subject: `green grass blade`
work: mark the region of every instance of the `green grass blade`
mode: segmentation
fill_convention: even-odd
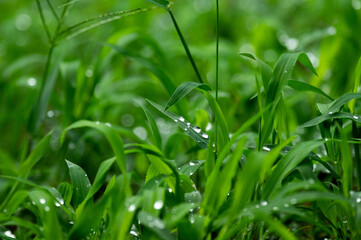
[[[229,141],[229,135],[228,126],[222,111],[220,107],[214,97],[207,91],[200,89],[200,90],[206,97],[212,109],[215,116],[215,118],[219,127],[218,133],[219,135],[219,148],[217,149],[223,149],[223,148]]]
[[[288,79],[287,85],[296,90],[301,91],[313,92],[321,95],[332,101],[334,101],[334,99],[325,93],[320,89],[311,85],[311,84],[306,83],[301,81],[289,80]]]
[[[147,99],[147,100],[151,105],[170,118],[175,121],[178,126],[189,136],[198,143],[198,145],[202,148],[207,148],[208,142],[208,135],[202,131],[201,130],[200,128],[188,122],[181,116],[179,116],[169,111],[168,110],[164,111],[164,107]]]
[[[178,169],[178,172],[181,174],[183,174],[190,177],[192,175],[198,170],[200,166],[201,166],[206,162],[203,160],[199,160],[201,161],[191,161],[188,163],[182,166]]]
[[[116,161],[118,166],[125,176],[127,174],[126,167],[126,162],[124,150],[123,142],[121,138],[112,127],[100,122],[94,122],[86,120],[80,120],[67,127],[63,132],[61,136],[61,143],[63,143],[65,136],[68,131],[73,129],[80,128],[88,127],[93,128],[99,131],[103,134],[104,134],[107,139],[109,142],[116,157]],[[131,193],[130,186],[129,188],[125,190],[130,194]]]
[[[34,202],[39,211],[37,215],[41,219],[45,239],[54,239],[59,240],[63,239],[62,236],[61,228],[57,217],[57,213],[55,209],[55,203],[53,199],[48,194],[41,190],[35,189],[36,190],[29,191],[29,195],[30,199]]]
[[[264,88],[267,94],[269,86],[269,84],[270,80],[271,82],[272,72],[272,68],[267,64],[260,59],[249,53],[240,53],[240,55],[256,61],[257,62],[261,77]]]
[[[151,128],[152,133],[155,146],[159,147],[158,148],[158,149],[162,149],[162,139],[157,125],[151,113],[147,107],[142,103],[140,102],[136,102],[143,110],[147,118]]]
[[[45,71],[43,81],[34,106],[33,107],[28,124],[28,130],[32,133],[36,133],[42,122],[45,116],[51,94],[57,79],[59,70],[59,64],[60,60],[57,60],[49,74],[48,73],[50,66],[50,62],[52,58],[53,53],[53,49],[50,49],[47,61],[47,65]]]
[[[167,0],[146,0],[146,1],[156,5],[168,11],[168,7],[169,3]]]
[[[86,198],[88,194],[91,187],[91,185],[86,173],[85,172],[82,168],[75,164],[71,162],[66,160],[67,165],[69,169],[69,176],[70,174],[71,181],[73,188],[73,204],[75,208],[83,202]]]
[[[138,219],[140,223],[156,234],[159,238],[165,240],[169,240],[176,239],[169,231],[166,227],[166,225],[162,220],[151,215],[145,212],[140,212],[138,215]]]
[[[62,197],[66,206],[69,206],[71,201],[74,190],[73,192],[73,186],[67,182],[63,182],[59,185],[58,190]]]
[[[361,77],[361,58],[360,56],[358,63],[356,67],[355,76],[355,80],[354,84],[353,93],[356,93],[360,85]],[[354,113],[355,100],[351,100],[349,103],[349,107],[352,113],[353,111]]]
[[[211,91],[211,89],[208,85],[203,83],[189,82],[184,82],[175,90],[168,102],[164,110],[166,110],[182,99],[185,96],[189,93],[194,89],[197,88],[202,89],[207,91]]]
[[[106,180],[107,178],[108,173],[111,167],[115,161],[115,158],[111,158],[107,160],[106,160],[103,162],[102,162],[96,175],[93,183],[86,197],[85,201],[91,198],[101,187]]]
[[[275,190],[280,186],[282,179],[288,175],[312,150],[322,145],[325,141],[316,140],[312,141],[299,143],[296,147],[295,147],[284,157],[279,161],[275,168],[272,172],[264,188],[263,195],[262,193],[264,199],[268,199]]]
[[[334,112],[336,113],[329,112],[331,113],[326,113],[311,120],[299,126],[302,127],[310,127],[315,126],[327,120],[334,119],[348,119],[358,123],[361,123],[361,117],[357,115],[346,112]]]

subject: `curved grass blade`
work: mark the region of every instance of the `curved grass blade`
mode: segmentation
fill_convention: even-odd
[[[361,123],[361,117],[357,115],[346,112],[334,112],[336,113],[329,112],[331,113],[326,113],[323,115],[317,117],[299,126],[302,127],[310,127],[315,126],[327,120],[334,119],[348,119],[358,123]]]
[[[313,141],[303,142],[294,147],[288,154],[279,161],[275,168],[272,172],[264,188],[263,195],[263,199],[268,199],[274,191],[278,188],[281,183],[282,179],[288,175],[312,150],[322,145],[325,142],[322,140],[315,140]]]
[[[79,26],[89,22],[91,21],[87,20],[86,20],[75,25],[70,27],[70,29],[67,29],[62,32],[62,36],[66,34],[65,40],[69,40],[83,33],[100,26],[116,20],[122,19],[122,18],[145,12],[149,11],[151,9],[133,9],[135,10],[130,10],[122,12],[114,13],[111,14],[110,17],[106,18],[108,16],[106,15],[102,15],[98,17],[95,17],[94,20],[96,20],[100,17],[101,18],[105,18],[105,19],[91,25],[87,27],[82,28],[74,32],[67,35],[67,33]],[[93,21],[93,18],[89,20]]]
[[[334,99],[325,93],[320,89],[311,85],[311,84],[306,83],[301,81],[289,80],[288,79],[287,85],[296,90],[300,91],[304,91],[313,92],[321,95],[332,101],[334,101]]]
[[[164,110],[165,111],[173,105],[179,101],[185,96],[189,93],[195,88],[197,88],[202,89],[207,91],[211,91],[211,89],[208,85],[203,83],[189,82],[184,82],[175,90],[168,102]]]
[[[143,110],[147,118],[151,128],[152,133],[155,146],[157,146],[158,149],[162,149],[162,139],[157,125],[151,113],[147,107],[145,105],[138,101],[135,102],[143,109]]]
[[[146,0],[146,1],[156,5],[168,11],[168,7],[169,3],[167,0]]]
[[[111,167],[115,161],[115,158],[110,158],[110,159],[103,161],[100,166],[93,183],[85,199],[85,201],[91,198],[101,187],[106,180],[107,179],[107,175]]]
[[[200,128],[188,122],[181,116],[179,116],[169,111],[168,110],[164,111],[164,107],[152,101],[147,99],[147,100],[151,105],[170,118],[175,121],[180,128],[189,136],[198,143],[199,146],[204,149],[207,148],[208,142],[208,136],[206,133],[202,132]]]
[[[86,173],[85,172],[81,167],[67,160],[65,160],[69,169],[69,173],[73,187],[73,204],[75,208],[86,198],[89,192],[91,185]]]

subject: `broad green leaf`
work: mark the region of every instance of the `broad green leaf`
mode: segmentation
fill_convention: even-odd
[[[150,155],[147,155],[149,160],[154,168],[155,169],[157,170],[158,174],[163,175],[172,175],[173,171],[166,162],[162,160],[158,157]],[[176,190],[176,183],[174,178],[172,177],[167,177],[165,180],[171,189],[175,192]]]
[[[91,187],[91,185],[86,173],[85,172],[82,168],[75,164],[71,162],[66,160],[67,165],[69,169],[69,173],[73,187],[73,204],[75,208],[85,199]]]
[[[162,149],[162,139],[157,125],[151,113],[147,107],[143,104],[140,102],[136,102],[143,110],[147,118],[150,125],[153,137],[154,143],[158,148],[158,149]]]
[[[138,219],[141,225],[143,225],[153,232],[161,239],[165,240],[169,240],[176,239],[170,232],[166,227],[166,224],[160,219],[153,216],[152,215],[145,212],[140,212],[138,215]]]
[[[165,112],[163,107],[162,106],[157,104],[150,100],[147,100],[151,105],[170,118],[175,121],[180,128],[189,136],[198,143],[198,145],[202,148],[207,148],[208,142],[208,136],[206,133],[202,132],[200,128],[196,126],[195,126],[187,121],[182,116],[178,116],[175,114],[167,110]]]
[[[62,234],[60,225],[57,216],[57,212],[55,208],[55,204],[54,200],[50,197],[48,193],[46,193],[42,190],[36,189],[28,192],[30,198],[34,204],[35,204],[39,211],[39,216],[43,225],[43,229],[45,237],[45,239],[52,239],[61,240],[62,238]]]
[[[146,0],[146,1],[156,5],[168,11],[168,6],[169,2],[166,0]]]
[[[197,88],[202,89],[207,91],[211,91],[211,89],[208,85],[203,83],[189,82],[184,82],[175,90],[168,102],[164,110],[165,111],[179,101],[185,96],[189,93],[194,89]]]
[[[268,199],[275,190],[277,190],[280,185],[283,178],[287,176],[312,150],[322,145],[325,141],[317,140],[312,141],[304,142],[298,144],[285,156],[281,159],[275,167],[270,176],[264,188],[263,195],[263,199]]]
[[[287,85],[296,90],[301,91],[307,91],[316,93],[321,95],[327,98],[332,101],[334,101],[334,99],[325,93],[320,89],[311,85],[311,84],[306,83],[301,81],[289,80],[288,79]]]

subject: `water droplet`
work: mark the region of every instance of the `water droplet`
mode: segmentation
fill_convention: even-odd
[[[170,187],[168,190],[169,193],[172,193],[173,191]]]
[[[210,123],[208,123],[205,130],[208,131],[210,131],[212,128],[212,124]]]
[[[55,114],[54,111],[50,110],[47,112],[47,117],[50,118],[54,117]]]
[[[110,127],[112,126],[111,123],[108,122],[104,124],[107,126]]]
[[[38,201],[42,204],[45,204],[46,202],[46,200],[42,198]]]
[[[178,120],[176,119],[173,121],[178,122]]]
[[[179,121],[184,122],[185,120],[181,115],[179,118]]]
[[[353,118],[357,120],[358,119],[360,118],[356,115],[354,115]]]
[[[276,206],[272,208],[274,212],[275,211],[278,211],[280,209]]]
[[[257,204],[256,203],[255,208],[258,208],[261,207]]]
[[[16,238],[14,234],[9,230],[8,230],[4,232],[4,235],[10,238],[16,239],[14,238]]]
[[[191,161],[192,162],[189,162],[190,167],[191,166],[194,166],[195,164],[195,163]]]
[[[189,128],[190,124],[188,121],[186,124]]]
[[[290,201],[291,204],[296,204],[297,203],[297,199],[296,198],[292,198]]]
[[[326,141],[328,141],[328,138],[323,139]]]
[[[16,17],[15,24],[16,28],[20,31],[25,31],[29,29],[31,27],[32,21],[31,17],[27,14],[23,13]]]
[[[356,201],[358,203],[360,203],[361,202],[361,198],[357,198]]]
[[[267,206],[268,204],[268,202],[266,201],[262,201],[261,204],[261,206]]]
[[[289,207],[289,204],[285,203],[284,206],[285,207]]]
[[[287,69],[286,71],[285,69],[284,73],[288,73]]]
[[[69,221],[69,224],[72,225],[75,223],[73,221]]]
[[[55,201],[55,206],[58,207],[60,207],[60,203],[56,202]]]
[[[98,121],[96,121],[96,125],[99,125],[101,123]]]
[[[86,74],[85,72],[86,77],[90,78],[91,77],[93,76],[93,70],[91,69],[87,69]]]
[[[132,231],[131,229],[130,234],[136,237],[140,236],[138,234],[138,233],[133,230]]]
[[[91,186],[91,184],[87,184],[86,187],[90,188]]]
[[[37,82],[38,81],[34,78],[29,78],[27,81],[28,86],[32,87],[36,86]]]
[[[51,210],[50,209],[49,206],[46,206],[45,208],[45,212],[46,210],[47,212]]]
[[[163,206],[163,201],[159,200],[155,202],[153,206],[154,208],[154,209],[158,210],[162,208]]]
[[[361,8],[361,4],[360,0],[352,0],[352,7],[356,10],[360,10]]]
[[[272,150],[268,147],[266,146],[265,146],[264,145],[263,150],[268,151]]]
[[[331,110],[328,114],[332,115],[333,113]]]
[[[136,207],[134,204],[131,204],[128,209],[129,212],[131,212],[135,211]]]
[[[196,133],[200,133],[201,131],[202,130],[198,127],[194,127],[193,129]]]
[[[209,134],[203,133],[202,136],[203,138],[208,139],[209,136],[207,135]]]
[[[184,131],[188,131],[188,128],[184,128]]]

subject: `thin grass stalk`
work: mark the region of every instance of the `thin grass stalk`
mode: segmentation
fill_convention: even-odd
[[[50,1],[51,0],[47,0],[47,3],[51,11],[58,23],[59,23],[59,18],[57,14]]]
[[[41,20],[42,24],[47,36],[49,42],[51,42],[51,40],[52,38],[48,28],[45,21],[45,16],[44,18],[42,7],[39,0],[36,0],[37,5]]]
[[[357,187],[357,191],[360,191],[361,187],[361,169],[360,154],[360,150],[359,145],[360,144],[356,143],[354,144],[353,144],[355,156],[356,169]],[[352,134],[354,138],[358,138],[359,136],[358,129],[356,124],[357,123],[353,121],[352,124]]]
[[[216,100],[218,104],[218,99],[219,81],[219,0],[216,0]],[[215,135],[214,133],[215,139],[215,159],[217,159],[218,145],[218,134],[217,119],[215,119]]]
[[[173,14],[171,10],[168,10],[169,13],[171,17],[173,23],[179,36],[184,48],[189,59],[196,74],[199,82],[201,83],[205,83],[204,82],[201,76],[193,58],[186,42],[179,27]]]

